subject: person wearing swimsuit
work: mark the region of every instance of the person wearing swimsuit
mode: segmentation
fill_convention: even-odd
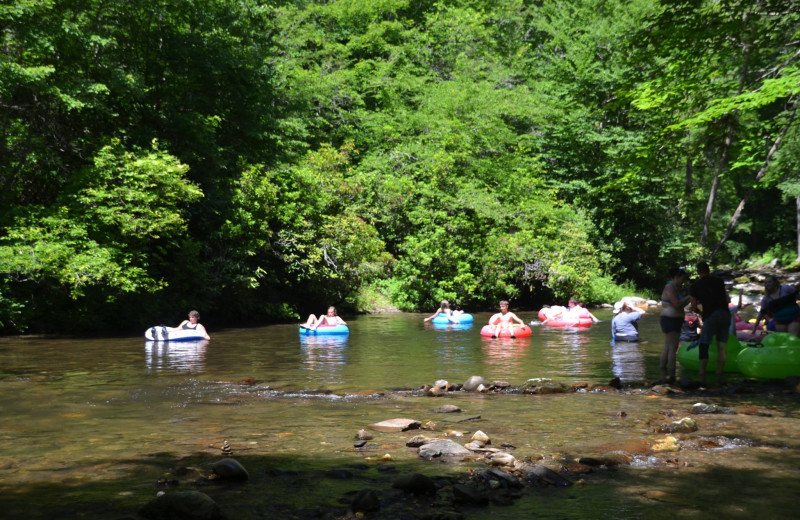
[[[508,330],[511,338],[515,338],[514,329],[514,322],[520,323],[518,324],[524,327],[525,323],[512,312],[509,311],[509,302],[504,300],[499,302],[500,313],[493,314],[488,323],[494,327],[492,338],[497,338],[502,330]]]
[[[203,325],[199,323],[200,314],[197,310],[193,310],[189,312],[187,320],[182,321],[178,328],[185,330],[195,330],[204,335],[205,339],[211,339]]]
[[[660,318],[661,331],[665,334],[664,347],[660,359],[660,369],[661,383],[675,384],[676,362],[676,355],[679,344],[681,331],[685,320],[684,306],[692,300],[688,295],[684,296],[680,292],[683,284],[687,278],[687,274],[685,270],[679,267],[673,267],[669,271],[670,280],[662,290],[661,298],[662,308]]]
[[[316,330],[321,325],[331,326],[340,325],[347,325],[343,319],[337,315],[337,311],[334,306],[330,306],[327,311],[327,315],[321,315],[317,317],[313,314],[309,315],[307,320],[304,324],[300,325],[311,330]]]

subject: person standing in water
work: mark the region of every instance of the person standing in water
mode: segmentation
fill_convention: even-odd
[[[676,377],[676,356],[682,328],[685,321],[684,307],[692,300],[690,296],[681,294],[682,287],[687,277],[686,271],[680,267],[673,267],[669,271],[670,280],[662,290],[661,299],[662,308],[660,318],[660,324],[662,331],[665,335],[664,346],[660,359],[660,368],[661,382],[666,382],[674,385]]]
[[[723,368],[727,359],[726,347],[729,334],[731,315],[728,307],[729,299],[724,283],[721,279],[711,275],[708,264],[700,261],[697,265],[697,273],[701,277],[692,284],[689,291],[692,303],[692,311],[696,312],[702,307],[703,326],[699,341],[699,361],[700,383],[706,385],[706,371],[709,357],[708,353],[710,344],[715,336],[718,350],[716,373],[720,384],[722,380]]]

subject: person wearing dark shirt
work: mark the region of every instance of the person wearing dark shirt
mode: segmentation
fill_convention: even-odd
[[[697,272],[700,278],[692,284],[690,291],[692,312],[697,312],[698,308],[702,308],[703,327],[701,333],[699,343],[699,368],[701,384],[706,385],[706,370],[708,362],[708,352],[711,341],[716,336],[718,354],[716,372],[718,381],[722,381],[723,368],[727,358],[726,346],[728,337],[731,317],[728,307],[729,299],[723,282],[720,278],[710,275],[709,265],[703,261],[696,265]]]

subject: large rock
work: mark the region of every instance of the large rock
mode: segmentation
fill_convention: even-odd
[[[521,387],[521,392],[528,394],[542,394],[565,393],[574,390],[569,385],[549,379],[543,378],[532,378],[525,382]]]
[[[462,386],[462,390],[471,392],[476,391],[481,384],[485,387],[489,387],[491,384],[491,382],[484,378],[480,376],[470,376],[465,382]]]
[[[368,489],[362,489],[357,493],[352,502],[351,507],[352,511],[357,513],[360,512],[372,512],[380,510],[380,501],[376,492]]]
[[[231,458],[226,458],[215,463],[212,468],[213,473],[217,476],[218,479],[225,480],[245,480],[249,478],[249,475],[245,468],[235,459]]]
[[[471,454],[471,452],[459,444],[449,439],[439,439],[422,445],[419,449],[419,456],[428,459],[439,457],[448,457],[463,458],[466,456]]]
[[[413,473],[401,477],[394,482],[392,487],[398,489],[414,494],[433,494],[437,492],[437,487],[433,479],[425,475],[417,473]]]
[[[551,485],[559,487],[564,487],[571,486],[573,483],[552,470],[544,466],[525,463],[518,468],[528,482],[534,485],[543,486]]]
[[[668,424],[661,425],[657,430],[661,433],[689,433],[697,431],[698,427],[696,422],[693,418],[685,417],[681,419]]]
[[[370,428],[384,432],[397,432],[406,431],[414,429],[419,429],[421,425],[421,422],[416,420],[404,418],[396,418],[368,425]]]
[[[206,494],[196,491],[179,491],[164,494],[149,502],[138,511],[138,517],[149,520],[223,520],[227,518],[214,501]]]

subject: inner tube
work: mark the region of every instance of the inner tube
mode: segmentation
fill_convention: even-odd
[[[466,313],[459,315],[454,315],[453,319],[457,321],[457,323],[452,323],[448,317],[446,313],[440,313],[430,321],[435,324],[462,324],[473,323],[474,317],[470,314]]]
[[[526,337],[531,336],[532,332],[529,326],[525,325],[514,325],[514,333],[515,337]],[[495,327],[490,325],[486,325],[482,327],[480,334],[484,337],[491,337],[494,333]],[[501,338],[509,338],[511,334],[508,329],[502,329],[499,336]]]
[[[740,370],[745,376],[762,379],[783,379],[790,376],[800,375],[800,339],[792,334],[776,332],[768,335],[763,339],[760,346],[746,348],[739,353],[737,363]]]
[[[543,324],[547,326],[556,327],[588,327],[592,325],[592,320],[589,318],[580,318],[576,320],[572,320],[552,319]]]
[[[723,368],[723,372],[734,373],[739,371],[739,367],[737,362],[737,358],[742,350],[747,348],[746,344],[741,344],[734,334],[730,334],[726,346],[726,362]],[[677,351],[677,360],[683,367],[695,371],[699,371],[699,346],[695,346],[695,342],[682,344]],[[709,356],[706,371],[712,373],[716,371],[717,357],[718,350],[715,336],[709,347]]]
[[[345,335],[349,334],[349,329],[347,325],[337,324],[339,325],[320,325],[314,330],[308,328],[303,326],[299,327],[300,334],[315,335]]]
[[[538,312],[538,317],[540,321],[545,322],[544,325],[555,327],[587,327],[592,325],[591,317],[588,316],[588,312],[584,309],[580,315],[575,312],[560,306],[556,306],[542,309]]]

